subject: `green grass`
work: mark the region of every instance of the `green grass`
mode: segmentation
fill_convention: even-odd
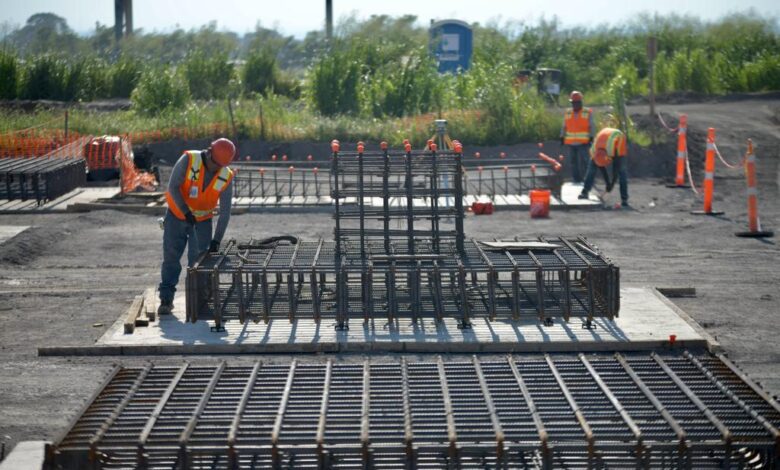
[[[333,138],[346,141],[362,140],[377,143],[384,140],[394,145],[400,145],[404,139],[410,139],[415,147],[421,147],[434,133],[434,121],[440,115],[432,113],[400,118],[367,118],[347,115],[323,116],[313,112],[299,102],[273,95],[268,98],[233,100],[233,110],[238,137],[274,141],[308,140],[313,141],[329,141]],[[226,101],[214,102],[193,101],[182,110],[168,110],[151,116],[131,110],[117,111],[94,111],[73,108],[69,112],[69,130],[82,134],[126,134],[135,135],[159,131],[164,139],[187,129],[189,135],[209,137],[215,124],[233,134]],[[557,137],[561,119],[559,109],[542,108],[533,110],[541,124],[536,127],[529,127],[521,133],[500,136],[502,140],[498,141],[493,128],[495,121],[486,119],[483,110],[442,110],[441,117],[449,120],[449,135],[469,145],[482,145],[551,139]],[[43,124],[42,128],[55,130],[64,128],[64,110],[40,110],[31,113],[9,112],[0,116],[0,134]]]

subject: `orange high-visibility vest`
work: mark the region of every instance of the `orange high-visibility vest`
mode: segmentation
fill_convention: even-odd
[[[198,221],[208,220],[213,217],[213,211],[217,207],[220,195],[225,189],[233,178],[233,171],[228,167],[223,167],[212,180],[208,187],[204,189],[205,169],[202,158],[201,151],[187,151],[188,163],[185,179],[179,189],[186,205]],[[177,206],[169,190],[165,193],[169,209],[178,219],[185,220],[185,210]]]
[[[616,157],[624,157],[627,153],[627,143],[624,134],[620,130],[612,128],[603,128],[596,136],[593,144],[590,149],[590,155],[596,165],[601,167],[605,167]],[[606,152],[606,158],[602,160],[596,154],[597,149],[604,149]]]
[[[564,139],[564,144],[568,145],[587,144],[590,139],[590,128],[589,119],[592,112],[591,108],[584,108],[576,114],[572,109],[568,109],[565,114],[564,121],[565,130]]]

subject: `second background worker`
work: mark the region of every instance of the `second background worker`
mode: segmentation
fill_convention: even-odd
[[[562,144],[569,146],[569,160],[572,171],[572,179],[574,183],[582,183],[587,163],[589,159],[588,151],[589,145],[593,142],[595,131],[592,108],[583,108],[583,95],[578,91],[572,91],[570,97],[571,109],[567,110],[565,114],[560,136]]]

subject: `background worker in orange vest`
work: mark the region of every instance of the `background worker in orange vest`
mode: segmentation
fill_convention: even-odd
[[[604,128],[598,134],[590,149],[591,159],[588,164],[584,186],[579,198],[588,199],[588,194],[593,185],[597,167],[601,170],[605,180],[608,193],[612,190],[616,179],[619,179],[621,202],[621,207],[630,208],[628,200],[627,166],[626,162],[627,150],[627,141],[623,132],[613,128]],[[607,173],[606,167],[612,163],[612,176],[611,181]]]
[[[592,110],[589,108],[583,108],[583,95],[578,91],[572,91],[570,95],[570,101],[572,108],[566,111],[562,127],[560,136],[562,144],[569,146],[569,159],[572,170],[572,178],[575,183],[581,183],[583,179],[583,175],[588,160],[587,151],[589,145],[593,140],[595,129]]]
[[[166,194],[168,209],[163,222],[163,261],[161,271],[161,282],[159,286],[160,306],[157,314],[171,314],[174,296],[181,271],[181,258],[186,246],[188,250],[188,265],[192,266],[200,255],[207,250],[214,252],[218,250],[229,221],[233,193],[232,184],[233,172],[228,166],[236,154],[235,146],[229,139],[221,138],[212,142],[208,149],[187,151],[179,158],[173,168]],[[214,210],[218,205],[220,210],[217,226],[212,237],[212,219]]]

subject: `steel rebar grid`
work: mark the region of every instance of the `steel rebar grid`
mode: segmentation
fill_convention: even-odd
[[[709,355],[685,353],[681,355],[604,355],[510,356],[505,360],[382,360],[273,363],[164,366],[117,368],[85,410],[47,452],[47,468],[290,468],[683,468],[776,468],[780,457],[777,445],[780,406],[724,359]]]
[[[285,197],[319,197],[333,193],[334,180],[326,174],[324,178],[320,174],[320,166],[305,162],[294,162],[292,173],[288,161],[283,164],[260,164],[242,162],[231,165],[237,170],[234,180],[234,197],[269,198],[278,202]],[[463,167],[460,178],[453,179],[453,175],[447,173],[436,180],[460,181],[463,195],[488,196],[492,198],[496,196],[517,196],[528,193],[531,189],[550,189],[553,195],[559,197],[563,180],[562,175],[543,162],[533,163],[505,163],[497,160],[494,165]],[[364,174],[369,180],[366,184],[373,186],[377,185],[382,181],[384,172],[374,168],[364,170]],[[404,179],[397,174],[387,178],[388,190],[403,191]],[[339,186],[359,187],[355,175],[342,173]],[[493,182],[493,188],[489,191],[479,185],[480,174],[486,175],[485,178]],[[441,184],[442,198],[451,193],[454,188],[446,188]],[[396,196],[390,196],[391,202],[396,203]]]
[[[217,253],[206,253],[186,274],[188,321],[197,321],[201,312],[212,310],[217,328],[230,319],[262,321],[268,322],[271,318],[335,318],[346,325],[352,317],[367,321],[372,318],[385,317],[390,321],[399,316],[430,317],[440,320],[446,317],[458,318],[464,327],[474,315],[517,319],[530,314],[541,320],[558,317],[568,321],[573,317],[582,318],[586,324],[596,317],[614,318],[618,311],[617,268],[584,239],[542,238],[538,240],[558,247],[550,250],[536,249],[525,250],[495,249],[471,239],[459,255],[455,241],[442,241],[438,254],[430,242],[416,245],[414,255],[406,252],[405,242],[367,237],[364,257],[360,252],[359,243],[347,240],[342,243],[341,263],[337,270],[335,262],[336,242],[302,241],[295,245],[281,244],[271,247],[255,247],[252,242],[241,244],[231,240]],[[339,304],[337,298],[340,289],[345,301]],[[386,254],[386,242],[390,248],[390,254]]]

